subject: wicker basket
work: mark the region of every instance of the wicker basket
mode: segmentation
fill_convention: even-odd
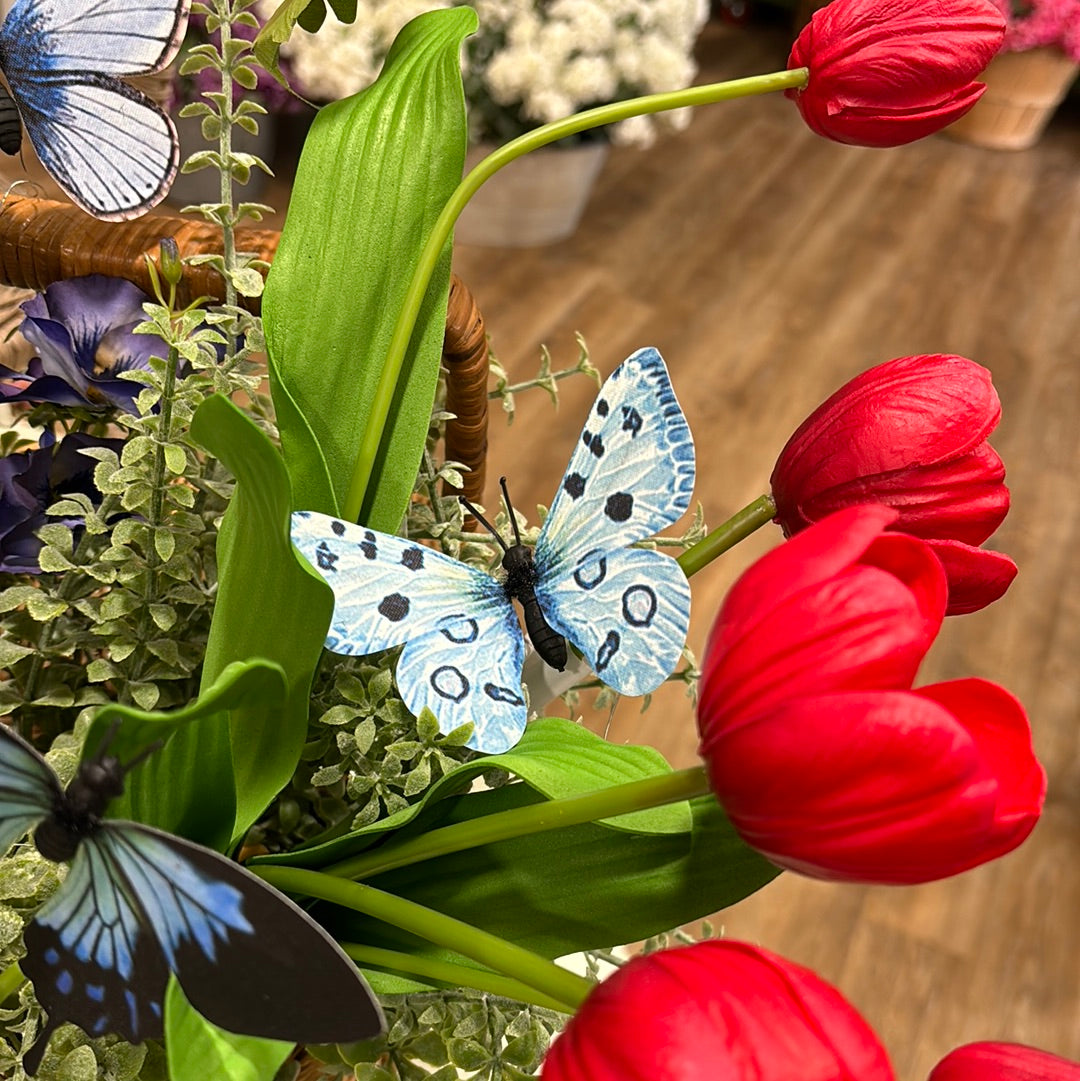
[[[0,327],[22,321],[16,305],[29,293],[1,289],[3,285],[39,291],[56,281],[96,273],[125,278],[150,291],[145,255],[156,255],[160,238],[173,236],[183,256],[221,251],[220,231],[212,225],[184,218],[153,215],[118,223],[97,221],[73,205],[9,194],[0,207]],[[488,418],[488,353],[484,321],[466,285],[452,275],[444,343],[444,362],[447,368],[447,409],[457,417],[446,428],[446,458],[467,465],[462,492],[472,502],[483,502]],[[181,305],[200,295],[221,300],[224,281],[210,266],[185,267],[185,276],[178,292]],[[280,234],[271,230],[238,229],[237,248],[270,262],[276,250]]]
[[[995,149],[1020,150],[1031,146],[1038,141],[1058,105],[1077,76],[1078,65],[1058,48],[1047,46],[1020,52],[1004,52],[995,57],[981,77],[988,89],[970,112],[944,130],[950,137],[979,146]]]

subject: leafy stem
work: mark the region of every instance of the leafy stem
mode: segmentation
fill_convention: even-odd
[[[348,956],[362,966],[415,975],[427,980],[444,983],[457,987],[468,985],[484,992],[562,1012],[566,1009],[565,1005],[510,977],[478,970],[474,967],[356,943],[342,942],[341,947]]]
[[[562,968],[532,952],[485,931],[401,897],[397,897],[361,883],[353,882],[317,871],[283,866],[258,866],[249,868],[266,882],[286,892],[326,901],[367,915],[417,935],[434,944],[445,947],[516,980],[541,993],[565,1012],[574,1012],[592,989],[593,983]]]
[[[601,106],[543,126],[505,144],[483,160],[462,180],[443,208],[422,250],[396,321],[355,464],[342,517],[354,522],[359,516],[417,318],[433,272],[458,217],[467,202],[485,181],[516,158],[570,135],[637,116],[804,86],[809,78],[807,68],[791,70],[646,96]]]

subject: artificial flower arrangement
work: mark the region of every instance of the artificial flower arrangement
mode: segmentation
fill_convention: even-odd
[[[1043,46],[1056,46],[1075,62],[1080,63],[1080,2],[1076,0],[993,0],[1006,18],[1006,30],[1003,46],[1004,51],[1022,52]]]
[[[232,202],[231,185],[253,166],[228,140],[260,112],[231,88],[253,84],[246,0],[218,0],[199,11],[218,34],[187,61],[221,75],[220,89],[194,108],[219,146],[193,163],[221,170],[223,199],[200,210],[222,229],[223,305],[177,302],[185,269],[169,241],[152,265],[153,299],[101,279],[58,283],[27,307],[24,330],[39,356],[1,386],[47,429],[34,449],[5,434],[0,472],[2,706],[12,725],[0,731],[0,837],[7,847],[33,832],[1,862],[3,1071],[10,1076],[188,1079],[295,1076],[297,1040],[328,1077],[620,1079],[894,1077],[880,1041],[834,987],[763,948],[722,939],[645,953],[599,984],[552,959],[652,937],[725,908],[786,870],[843,881],[913,884],[957,873],[1016,848],[1038,820],[1046,788],[1023,707],[1001,686],[975,678],[913,689],[917,669],[946,617],[987,607],[1010,586],[1016,565],[982,546],[1009,509],[1002,463],[987,442],[1001,411],[987,372],[962,356],[901,357],[855,377],[810,416],[780,453],[767,494],[673,558],[634,545],[690,508],[694,447],[661,358],[646,347],[605,381],[539,533],[507,508],[487,536],[464,529],[466,509],[436,483],[461,477],[438,457],[439,381],[453,222],[471,193],[503,164],[550,141],[615,121],[757,93],[784,90],[813,129],[832,139],[883,148],[929,135],[968,110],[1005,27],[990,0],[947,0],[929,12],[880,0],[837,0],[813,17],[784,72],[620,102],[549,123],[504,146],[461,180],[466,131],[458,50],[478,21],[465,6],[425,13],[402,29],[370,89],[321,110],[305,146],[280,244],[268,276],[236,247],[237,223],[260,208]],[[645,692],[679,663],[690,577],[772,518],[790,538],[755,564],[730,591],[710,635],[697,712],[703,765],[676,773],[649,747],[615,746],[560,717],[539,717],[552,689],[594,671],[628,693]],[[1028,1047],[977,1043],[946,1056],[932,1081],[1077,1080],[1080,1066]],[[63,167],[58,178],[85,207],[123,218],[132,198]],[[308,0],[295,0],[255,47],[267,68]],[[174,168],[165,154],[138,207],[160,199]],[[536,659],[511,616],[510,593],[523,601]],[[271,403],[253,358],[265,341]],[[176,41],[175,27],[159,32],[159,60]],[[52,749],[44,759],[12,732]]]
[[[623,99],[685,88],[694,77],[693,46],[709,12],[703,0],[522,0],[478,0],[470,5],[479,15],[479,30],[464,43],[463,73],[471,142],[500,144],[543,124],[556,121],[578,110]],[[374,81],[398,32],[410,19],[429,9],[451,6],[451,0],[434,3],[423,0],[362,0],[339,20],[331,13],[316,34],[298,28],[282,46],[281,56],[290,66],[296,90],[315,101],[332,101],[360,91]],[[689,121],[688,113],[676,111],[650,116],[637,115],[613,124],[609,135],[617,144],[647,146],[655,139],[658,124],[677,128]],[[290,6],[277,0],[259,0],[258,11],[265,17]],[[606,129],[590,129],[588,135],[606,137]]]

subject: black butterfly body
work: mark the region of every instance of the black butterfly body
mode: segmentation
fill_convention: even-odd
[[[41,755],[0,724],[0,851],[32,829],[36,848],[48,859],[70,862],[67,878],[25,929],[26,957],[21,964],[49,1018],[41,1037],[23,1059],[26,1071],[36,1073],[51,1031],[69,1021],[93,1036],[113,1032],[134,1043],[163,1035],[163,999],[171,971],[193,1006],[216,1025],[236,1033],[308,1043],[352,1042],[379,1034],[383,1024],[380,1008],[356,968],[330,936],[293,903],[226,857],[180,838],[136,823],[101,818],[110,800],[122,793],[125,766],[103,754],[84,762],[66,792]]]

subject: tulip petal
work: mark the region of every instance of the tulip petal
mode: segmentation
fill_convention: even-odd
[[[1021,743],[1028,724],[1017,703],[998,688],[973,680],[980,686],[948,685],[915,693],[892,691],[807,697],[784,703],[753,721],[725,732],[714,744],[707,763],[715,792],[742,837],[776,863],[816,877],[862,882],[915,883],[946,877],[1003,854],[1021,842],[1036,820],[1042,797],[1036,798],[1038,768],[1028,750],[1025,769],[1002,768],[1001,756]],[[988,704],[994,708],[994,722],[972,722],[972,714]]]
[[[808,126],[817,133],[837,141],[879,147],[899,145],[935,132],[968,111],[985,88],[973,81],[1001,46],[1005,25],[1002,15],[990,0],[836,0],[817,11],[794,44],[788,66],[809,68],[807,87],[785,92],[795,101]]]
[[[960,1047],[949,1053],[933,1070],[928,1081],[1080,1081],[1080,1064],[1034,1048],[1018,1044],[997,1042],[977,1042]]]
[[[878,476],[950,463],[974,451],[996,427],[1001,415],[1000,401],[986,368],[955,355],[923,355],[899,358],[873,367],[851,380],[818,407],[794,433],[780,455],[770,481],[779,502],[791,502],[786,493],[797,491],[801,503],[854,478]]]
[[[998,781],[998,799],[995,811],[996,824],[1001,838],[1000,852],[1010,851],[1030,833],[1038,818],[1045,799],[1047,784],[1046,774],[1034,753],[1031,730],[1025,710],[1019,701],[1005,689],[989,681],[970,678],[938,684],[918,689],[914,693],[942,706],[961,722],[976,744],[981,757]]]
[[[661,951],[633,959],[597,987],[547,1053],[542,1074],[544,1081],[699,1081],[703,1078],[752,1078],[764,1081],[894,1081],[885,1051],[868,1025],[835,989],[810,971],[756,947],[730,940],[710,940],[684,948]]]
[[[945,569],[949,584],[948,615],[964,614],[979,610],[999,599],[1007,590],[1018,572],[1016,563],[1004,554],[963,544],[958,541],[938,540],[929,543]]]
[[[703,668],[699,714],[703,752],[707,752],[716,733],[795,695],[864,688],[909,688],[921,660],[942,624],[947,588],[941,565],[926,544],[904,535],[879,533],[889,518],[866,506],[831,516],[763,557],[734,585],[713,627]]]

